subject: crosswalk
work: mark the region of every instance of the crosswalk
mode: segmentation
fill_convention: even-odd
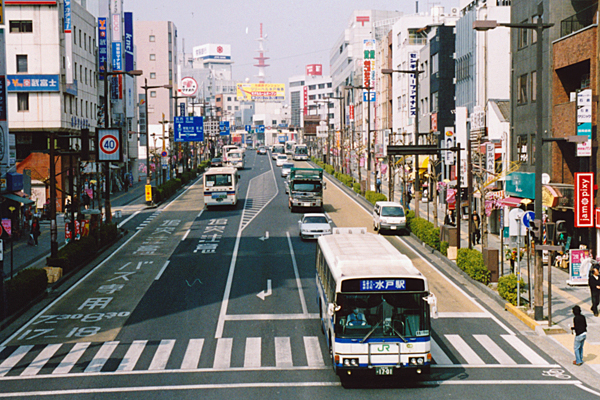
[[[264,368],[277,369],[319,369],[328,368],[327,355],[322,345],[323,338],[315,336],[292,337],[283,336],[270,339],[258,337],[209,339],[195,338],[184,341],[165,339],[159,341],[137,340],[127,343],[112,341],[100,343],[85,342],[41,345],[0,346],[0,378],[13,377],[30,377],[38,375],[50,375],[55,376],[78,373],[86,374],[99,373],[124,373],[134,371],[199,370],[258,369]],[[545,367],[551,364],[514,335],[467,335],[445,334],[431,340],[431,350],[434,363],[441,367],[454,365],[473,366],[495,365],[508,367],[521,365]]]

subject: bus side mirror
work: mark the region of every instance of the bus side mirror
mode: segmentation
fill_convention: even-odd
[[[338,311],[342,308],[334,303],[329,303],[327,312],[330,317],[332,317],[336,311]]]

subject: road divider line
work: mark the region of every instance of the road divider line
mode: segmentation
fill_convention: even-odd
[[[159,272],[155,279],[155,280],[159,280],[166,269],[170,262],[170,260],[167,260],[164,265]]]
[[[117,228],[120,228],[126,223],[136,216],[142,211],[140,210],[137,211],[124,220],[120,222],[117,226]]]
[[[320,319],[319,314],[315,313],[307,313],[305,314],[234,314],[225,316],[225,320],[230,321],[264,321],[287,320],[301,320]]]
[[[291,256],[293,267],[299,295],[303,314],[308,314],[307,306],[301,280],[299,276],[299,272],[291,239],[289,232],[286,232],[287,239]]]
[[[181,240],[181,241],[185,241],[185,240],[189,234],[191,230],[191,229],[192,228],[188,229]]]

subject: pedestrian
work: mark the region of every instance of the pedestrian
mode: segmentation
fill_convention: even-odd
[[[38,244],[38,237],[39,237],[41,233],[40,229],[40,225],[39,221],[37,217],[36,216],[33,220],[31,228],[31,235],[33,235],[34,241],[36,247]]]
[[[380,178],[378,177],[377,176],[376,183],[376,189],[377,193],[381,193],[381,183],[382,183]]]
[[[587,334],[587,325],[585,317],[581,313],[581,309],[577,304],[571,309],[574,315],[573,322],[573,326],[571,326],[571,331],[575,334],[574,345],[574,351],[576,360],[572,364],[579,366],[583,364],[583,348],[584,344]]]
[[[600,302],[600,274],[598,268],[594,267],[592,270],[592,274],[589,279],[588,283],[591,291],[591,295],[592,305],[591,310],[596,318],[598,315],[598,306]]]
[[[472,234],[473,236],[472,240],[473,244],[479,244],[481,239],[481,231],[480,233],[481,226],[481,222],[479,216],[476,212],[473,212],[472,216],[473,232]]]
[[[444,220],[444,225],[452,226],[456,226],[455,225],[454,215],[452,210],[448,210]]]

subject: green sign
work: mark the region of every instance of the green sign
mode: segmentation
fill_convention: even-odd
[[[508,195],[523,198],[527,198],[533,200],[535,199],[535,173],[519,172],[513,172],[506,177],[505,182],[505,193]]]

